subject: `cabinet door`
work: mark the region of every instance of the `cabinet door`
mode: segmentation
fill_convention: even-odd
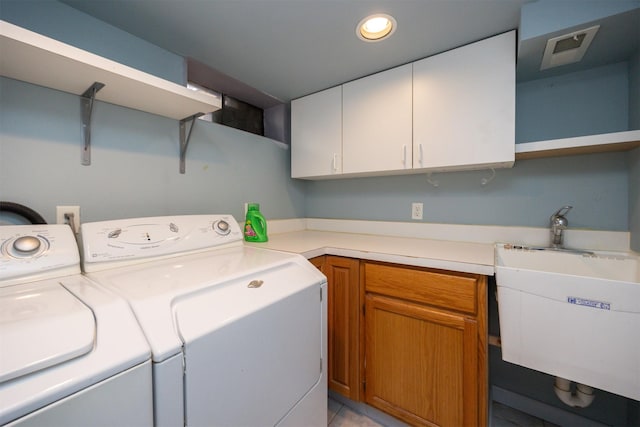
[[[342,87],[338,86],[291,101],[291,177],[298,178],[328,176],[342,173]]]
[[[343,85],[343,173],[362,173],[400,170],[412,168],[412,103],[412,71],[411,64],[403,66],[347,83]]]
[[[309,259],[309,262],[322,272],[324,273],[325,270],[324,265],[326,257],[323,255],[321,256],[320,256]]]
[[[370,294],[366,294],[366,339],[365,349],[366,359],[366,402],[413,425],[448,426],[476,425],[478,421],[477,336],[477,325],[475,321],[458,314],[441,311],[401,300]]]
[[[323,273],[328,277],[328,384],[329,388],[353,400],[359,400],[360,377],[359,366],[359,316],[360,312],[359,291],[359,260],[355,259],[331,256],[326,256]]]
[[[413,64],[413,108],[414,168],[439,168],[458,169],[486,167],[510,166],[514,163],[515,145],[515,31],[504,34],[424,59]]]

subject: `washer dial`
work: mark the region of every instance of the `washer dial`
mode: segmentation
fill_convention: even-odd
[[[221,235],[225,235],[229,234],[231,230],[230,226],[228,222],[224,220],[220,220],[215,223],[214,222],[213,228],[215,232]]]
[[[27,259],[30,258],[35,258],[43,254],[48,249],[49,245],[48,241],[43,236],[25,235],[8,240],[2,247],[4,253],[15,258]]]
[[[27,254],[32,254],[36,252],[40,248],[41,244],[40,240],[34,236],[29,235],[27,236],[22,236],[16,239],[13,243],[13,249],[20,253]]]

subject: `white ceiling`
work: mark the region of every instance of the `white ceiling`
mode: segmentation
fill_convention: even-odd
[[[112,0],[106,1],[62,0],[67,4],[174,53],[197,60],[283,102],[386,69],[513,29],[518,27],[523,0]],[[397,19],[398,28],[391,38],[377,43],[367,43],[355,37],[356,25],[367,14],[386,12]]]

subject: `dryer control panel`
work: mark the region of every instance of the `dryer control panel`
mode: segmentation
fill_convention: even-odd
[[[239,225],[231,215],[185,215],[176,216],[137,218],[87,223],[82,224],[81,233],[84,271],[95,271],[102,268],[99,264],[104,263],[122,262],[131,263],[145,261],[149,258],[162,258],[231,245],[242,245],[243,236]]]
[[[29,224],[27,225],[9,225],[0,227],[0,286],[8,285],[78,273],[80,272],[80,261],[78,249],[74,235],[69,225],[55,224]]]

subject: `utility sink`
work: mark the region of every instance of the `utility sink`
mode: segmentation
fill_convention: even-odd
[[[496,279],[498,287],[498,300],[502,357],[506,361],[640,401],[640,258],[633,253],[591,252],[499,244],[496,247]]]

